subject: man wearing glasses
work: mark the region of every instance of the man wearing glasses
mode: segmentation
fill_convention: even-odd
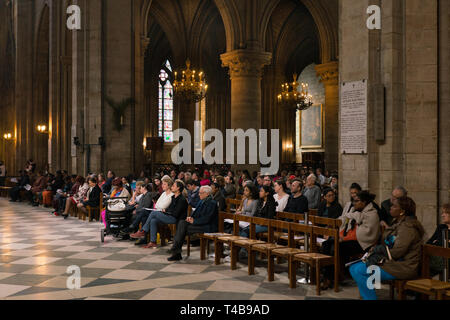
[[[178,261],[182,259],[181,252],[182,252],[182,248],[186,235],[191,235],[197,233],[206,233],[217,232],[218,226],[218,209],[217,202],[211,198],[212,188],[209,186],[202,186],[199,191],[200,200],[197,206],[190,216],[184,220],[180,220],[177,225],[173,246],[167,252],[173,255],[167,259],[170,261]]]

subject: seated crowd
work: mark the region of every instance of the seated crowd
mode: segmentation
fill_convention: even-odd
[[[338,199],[336,175],[322,174],[322,169],[307,168],[291,172],[284,170],[277,176],[250,175],[248,171],[238,172],[214,170],[178,172],[174,169],[162,168],[152,179],[144,172],[136,179],[131,175],[127,177],[116,177],[113,171],[108,171],[106,177],[102,174],[92,174],[85,177],[67,175],[67,171],[58,171],[55,176],[45,172],[38,172],[35,177],[31,171],[23,170],[16,186],[10,190],[11,201],[18,201],[21,189],[32,205],[38,205],[40,201],[46,206],[53,206],[55,215],[60,215],[66,218],[73,207],[85,211],[87,206],[98,206],[101,194],[107,199],[122,198],[127,201],[126,209],[129,214],[129,226],[121,232],[127,235],[145,248],[156,248],[158,227],[162,225],[177,225],[168,261],[182,260],[182,248],[186,235],[201,233],[213,233],[218,231],[218,211],[226,211],[226,199],[240,199],[240,205],[236,207],[235,214],[271,219],[275,218],[277,212],[305,213],[312,209],[317,210],[317,216],[340,220],[339,245],[340,270],[346,270],[345,264],[358,259],[368,252],[371,259],[352,264],[347,275],[343,272],[340,277],[351,276],[357,283],[363,299],[376,299],[375,291],[367,287],[367,268],[372,265],[381,265],[381,280],[411,279],[417,276],[419,271],[420,253],[424,232],[422,225],[416,218],[416,206],[403,187],[399,186],[393,190],[390,198],[377,205],[374,194],[362,189],[359,184],[353,183],[349,190],[349,199],[342,207]],[[450,204],[442,208],[442,223],[427,243],[442,246],[442,230],[450,228]],[[330,236],[322,243],[321,253],[333,256],[335,242]],[[332,287],[333,275],[332,268],[325,268],[322,289]],[[244,223],[238,227],[240,236],[249,237],[249,225]],[[438,261],[432,265],[436,274],[443,270],[444,261]],[[268,227],[256,225],[256,234],[266,232]],[[225,223],[225,232],[231,233],[233,228],[231,223]],[[388,254],[389,259],[381,262],[375,258]],[[107,229],[105,214],[103,210],[101,217]]]

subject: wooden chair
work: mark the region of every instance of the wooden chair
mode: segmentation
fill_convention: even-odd
[[[241,200],[235,199],[226,199],[226,212],[232,213],[230,212],[235,212],[240,205],[241,204]]]
[[[258,218],[253,218],[256,224],[261,224],[264,223],[258,219],[262,219],[268,221],[267,242],[263,243],[254,244],[248,247],[248,251],[249,261],[251,260],[248,265],[249,268],[248,273],[250,276],[255,274],[254,270],[256,254],[258,253],[264,256],[268,256],[270,250],[277,248],[286,248],[286,246],[281,245],[277,243],[277,239],[275,239],[274,232],[278,232],[276,228],[278,224],[278,220]],[[273,267],[273,265],[267,267]]]
[[[0,196],[8,197],[8,195],[11,188],[12,190],[12,187],[4,186],[0,186]]]
[[[292,270],[290,280],[290,288],[296,288],[296,275],[297,263],[300,262],[308,264],[311,268],[315,270],[316,280],[315,278],[316,286],[316,291],[317,295],[320,295],[320,271],[323,266],[334,265],[334,289],[337,293],[339,289],[339,263],[340,265],[339,256],[339,230],[335,228],[326,228],[314,226],[313,225],[312,230],[311,244],[312,252],[308,253],[302,253],[294,255],[293,258],[289,262],[291,265],[289,269]],[[334,237],[334,256],[325,255],[317,252],[317,236],[325,236]]]
[[[241,201],[243,197],[241,194],[236,194],[236,200],[237,200]]]
[[[305,215],[300,213],[279,212],[278,211],[276,216],[277,220],[286,220],[289,222],[300,223],[304,223]],[[285,232],[281,233],[275,232],[274,235],[275,238],[282,241],[288,242],[288,233]],[[295,235],[294,240],[297,245],[303,245],[304,243],[304,238],[302,237],[297,238]]]
[[[232,213],[230,218],[230,216],[228,216],[228,219],[232,218],[233,220],[233,234],[231,235],[222,235],[216,236],[214,239],[215,255],[215,264],[218,265],[220,264],[220,258],[222,257],[223,253],[223,247],[225,243],[229,245],[231,245],[231,241],[240,240],[246,240],[249,238],[243,237],[242,238],[239,234],[239,224],[237,220],[237,215]],[[225,214],[221,217],[225,218]],[[226,215],[227,215],[231,215],[228,212]],[[223,226],[222,229],[223,231]]]
[[[419,279],[406,281],[403,289],[412,291],[420,293],[424,295],[433,297],[437,300],[443,300],[447,293],[450,289],[450,283],[432,279],[431,280],[429,272],[430,270],[430,257],[435,256],[442,257],[446,259],[450,259],[450,248],[445,248],[426,244],[422,246],[421,278]],[[399,299],[404,299],[405,295],[399,295]]]
[[[304,220],[304,214],[297,213],[283,212],[276,212],[275,220],[290,220],[293,222],[299,222]],[[279,231],[274,231],[274,234],[273,234],[275,241],[282,240],[287,241],[288,237],[288,233],[281,230]],[[258,235],[260,239],[268,239],[268,233],[262,233]]]
[[[268,281],[274,281],[274,258],[277,257],[287,259],[289,268],[288,271],[289,279],[295,278],[295,269],[292,269],[293,264],[292,263],[293,256],[302,253],[306,253],[305,249],[296,248],[297,245],[294,239],[294,235],[297,233],[308,234],[312,235],[312,227],[303,224],[293,223],[281,221],[274,222],[276,228],[287,229],[289,237],[288,240],[288,246],[283,248],[275,248],[268,250]],[[292,288],[291,281],[290,280],[290,287]],[[312,237],[309,238],[312,240]]]
[[[251,221],[250,230],[250,239],[244,240],[238,240],[232,241],[231,245],[232,251],[235,247],[239,247],[247,249],[248,254],[248,275],[254,275],[255,261],[256,251],[252,251],[252,247],[256,245],[269,245],[272,244],[261,240],[256,239],[256,235],[255,231],[256,225],[267,226],[269,231],[269,236],[270,242],[272,242],[274,237],[273,236],[273,229],[271,226],[271,219],[260,218],[256,217],[252,217]],[[233,263],[233,256],[232,258],[232,265]]]
[[[318,213],[318,209],[309,209],[308,213],[309,215],[310,216],[317,216]]]
[[[340,227],[342,222],[340,219],[336,219],[328,218],[317,216],[312,216],[311,215],[310,220],[314,226],[324,226],[330,228],[338,228]]]
[[[250,223],[250,231],[249,238],[245,239],[231,240],[230,243],[231,266],[231,270],[235,270],[238,258],[238,252],[239,252],[238,248],[244,248],[248,251],[251,246],[257,244],[263,244],[266,242],[256,239],[256,225],[255,221],[259,221],[263,223],[262,225],[267,226],[269,225],[269,219],[255,218],[251,217],[242,215],[236,215],[235,223],[239,224],[240,221],[246,222]],[[248,255],[249,264],[251,263],[250,255]]]
[[[227,219],[232,219],[234,222],[235,215],[228,212],[221,211],[219,212],[218,227],[218,232],[216,233],[209,233],[197,234],[200,239],[200,257],[201,261],[206,259],[206,255],[207,251],[209,254],[209,241],[214,241],[215,244],[217,242],[215,241],[218,236],[223,236],[232,235],[228,233],[224,233],[224,220]],[[216,264],[220,264],[220,256],[219,258],[219,263]]]

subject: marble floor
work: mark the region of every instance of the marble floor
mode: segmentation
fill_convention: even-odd
[[[320,299],[359,299],[358,291],[352,280],[343,285],[338,293],[331,290],[323,291],[320,297],[315,296],[315,286],[300,285],[295,289],[288,289],[287,264],[276,265],[275,282],[267,282],[264,262],[258,262],[255,276],[248,276],[246,262],[238,263],[238,270],[230,271],[229,261],[215,267],[212,257],[202,262],[199,258],[199,248],[193,246],[190,257],[178,262],[168,262],[166,250],[170,247],[147,249],[136,247],[132,241],[118,241],[108,236],[102,244],[100,240],[101,223],[82,221],[71,217],[66,220],[52,215],[50,209],[39,207],[34,208],[24,203],[11,203],[0,197],[0,299],[46,299],[53,300],[84,299],[88,300],[96,299],[227,300],[297,300]],[[81,285],[79,289],[68,289],[67,285],[71,278],[70,265],[80,269]],[[387,290],[385,286],[380,292],[380,298],[387,297]]]

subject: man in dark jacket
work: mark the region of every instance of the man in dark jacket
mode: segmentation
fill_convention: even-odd
[[[180,220],[177,225],[176,233],[174,239],[173,247],[168,251],[173,255],[167,259],[169,261],[178,261],[182,259],[181,253],[182,251],[182,245],[187,234],[191,235],[197,233],[201,233],[208,232],[206,233],[217,232],[218,226],[218,209],[216,201],[212,199],[212,189],[208,186],[204,186],[200,188],[199,193],[200,201],[197,207],[193,212],[192,215],[184,220]]]
[[[108,194],[111,190],[112,186],[112,182],[115,178],[115,176],[114,172],[110,170],[107,174],[107,179],[105,183],[103,184],[102,188],[102,192]]]
[[[404,187],[400,186],[398,186],[393,190],[390,198],[385,200],[381,203],[381,208],[377,208],[380,220],[380,224],[386,228],[392,224],[392,220],[393,220],[392,216],[390,214],[390,210],[392,206],[394,201],[399,198],[405,196],[407,196],[407,191]]]
[[[217,202],[219,211],[225,211],[226,207],[226,202],[222,192],[221,192],[219,184],[215,183],[214,182],[211,186],[212,190],[213,200],[215,200]]]
[[[193,180],[189,180],[186,184],[186,188],[188,189],[188,203],[192,208],[196,208],[200,200],[199,193],[200,187],[200,183],[197,181]]]
[[[30,185],[30,178],[27,172],[25,171],[20,171],[20,175],[21,175],[18,182],[18,185],[10,189],[10,194],[11,200],[9,201],[13,202],[17,201],[20,195],[20,191],[23,190],[25,190],[25,186],[28,185]]]
[[[83,201],[82,201],[77,205],[79,209],[83,211],[84,213],[88,213],[87,212],[86,206],[93,207],[99,207],[100,203],[100,195],[102,191],[101,190],[97,183],[97,179],[95,177],[91,177],[89,178],[88,179],[88,183],[90,188],[87,194],[87,200]]]
[[[308,201],[306,197],[302,194],[302,190],[303,184],[301,180],[294,180],[291,185],[291,195],[284,210],[285,212],[298,213],[304,213],[308,211]]]

